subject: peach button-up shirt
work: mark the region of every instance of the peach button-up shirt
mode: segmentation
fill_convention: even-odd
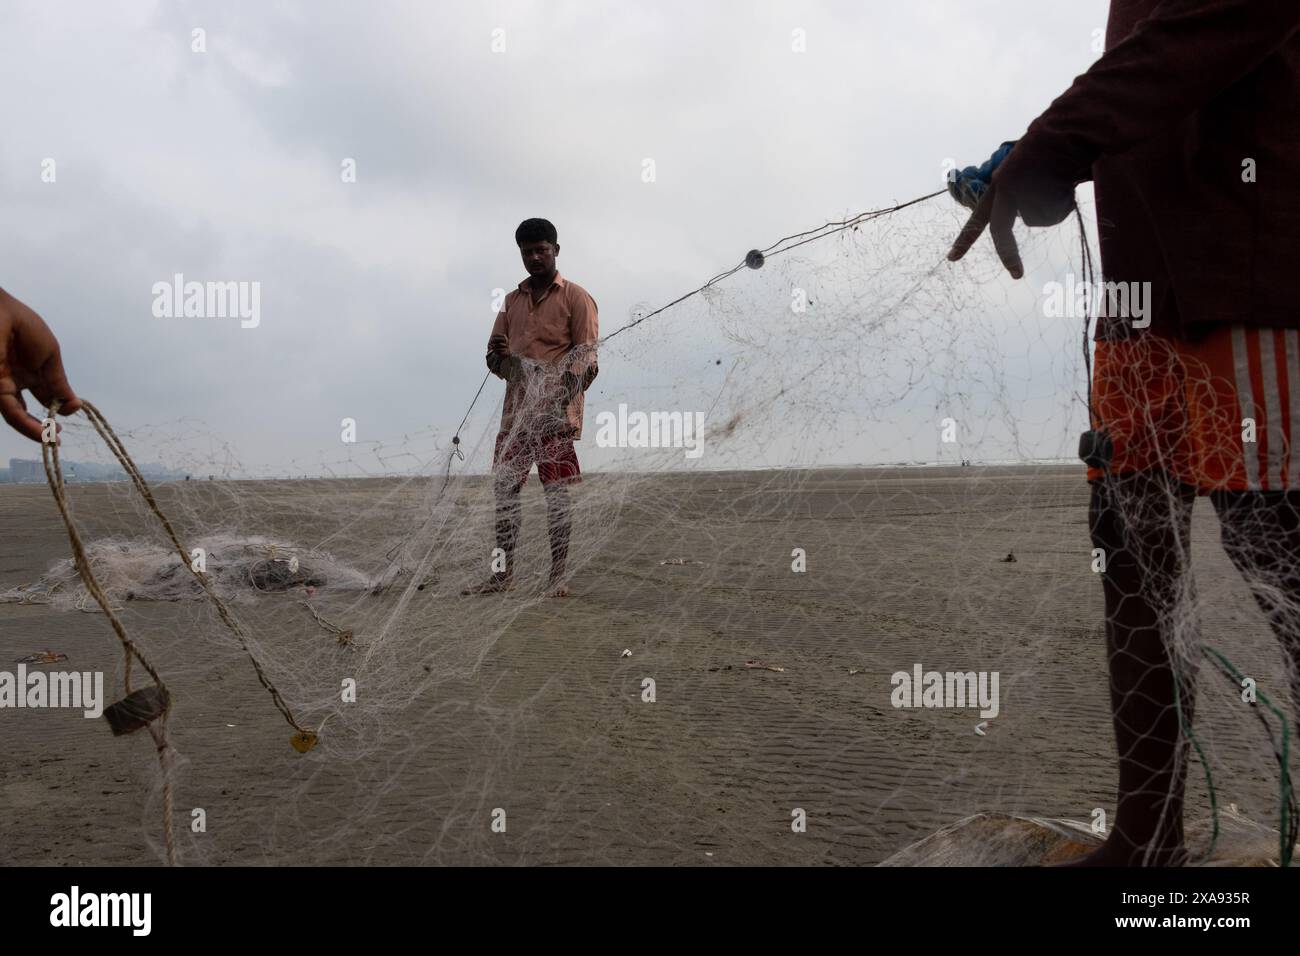
[[[591,296],[580,286],[563,278],[558,272],[538,303],[533,302],[531,284],[527,278],[508,294],[492,328],[492,335],[506,335],[508,351],[526,360],[522,381],[508,382],[503,408],[501,430],[509,433],[517,417],[539,406],[544,396],[562,388],[561,376],[567,370],[581,379],[596,365],[596,345],[598,338],[598,308]],[[567,418],[574,431],[574,438],[580,438],[583,420],[584,394],[580,391],[566,407]]]

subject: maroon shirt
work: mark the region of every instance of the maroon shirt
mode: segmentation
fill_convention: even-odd
[[[1005,177],[1018,197],[1041,190],[1048,194],[1090,179],[1095,181],[1103,276],[1106,281],[1152,282],[1152,331],[1189,338],[1212,325],[1225,322],[1300,329],[1300,291],[1291,287],[1300,275],[1300,0],[1111,0],[1106,53],[1037,119],[993,176],[996,184]],[[1128,335],[1128,321],[1109,320],[1098,327],[1098,337]],[[1254,159],[1256,182],[1242,181],[1246,159]]]

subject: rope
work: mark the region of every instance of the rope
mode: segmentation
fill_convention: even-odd
[[[336,624],[322,617],[311,604],[303,601],[296,602],[307,609],[318,625],[323,629],[336,635],[340,644],[347,646],[357,646],[354,642],[354,635],[352,630],[343,628]]]
[[[178,864],[173,827],[173,791],[171,751],[167,736],[166,723],[171,708],[171,698],[161,677],[154,666],[130,637],[111,606],[92,570],[77,528],[71,517],[61,468],[57,440],[42,443],[42,455],[44,470],[69,537],[75,565],[88,591],[103,610],[123,647],[125,656],[124,685],[127,695],[131,694],[131,663],[133,656],[152,678],[165,705],[156,726],[152,721],[146,725],[155,743],[163,779],[163,831],[168,865],[174,866]],[[57,399],[50,406],[49,417],[52,422],[60,403]]]
[[[91,402],[82,400],[83,411],[124,470],[163,528],[176,550],[184,567],[192,574],[216,609],[222,621],[235,637],[251,663],[261,685],[268,691],[275,707],[297,733],[293,739],[295,749],[305,752],[316,744],[316,735],[297,721],[280,693],[266,674],[261,663],[250,647],[245,633],[226,605],[215,592],[204,574],[194,569],[189,556],[169,520],[159,507],[148,485],[109,423]],[[51,471],[48,461],[46,467],[47,476],[68,528],[78,568],[97,601],[109,616],[116,632],[127,648],[128,674],[130,657],[135,654],[162,690],[157,674],[145,661],[107,605],[107,600],[90,570],[79,538],[68,514],[62,476],[57,470],[57,444],[47,443],[46,448],[52,450],[56,471]],[[49,414],[52,420],[60,404],[57,400],[50,405]]]

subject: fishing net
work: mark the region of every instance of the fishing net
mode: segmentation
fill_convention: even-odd
[[[516,587],[503,595],[461,596],[493,570],[495,502],[491,472],[503,384],[492,377],[475,398],[482,356],[465,355],[465,405],[434,410],[427,432],[356,442],[260,470],[240,465],[237,440],[189,424],[111,422],[127,453],[188,477],[150,483],[158,514],[131,481],[64,485],[68,508],[110,609],[168,686],[164,762],[138,733],[114,738],[100,722],[76,728],[96,745],[74,752],[80,778],[122,785],[82,811],[126,817],[113,836],[72,839],[58,849],[63,861],[316,864],[513,863],[1035,864],[1096,845],[1114,817],[1116,779],[1100,573],[1095,569],[1077,438],[1087,424],[1084,314],[1060,316],[1044,306],[1049,283],[1085,279],[1080,231],[1072,225],[1021,234],[1027,281],[1011,282],[985,243],[955,265],[944,256],[965,215],[945,196],[933,196],[783,239],[674,302],[607,306],[572,498],[569,598],[546,598],[547,504],[535,474],[524,486]],[[1287,671],[1273,634],[1219,544],[1214,513],[1200,500],[1188,525],[1198,588],[1183,587],[1160,625],[1178,662],[1202,665],[1187,786],[1189,841],[1197,861],[1280,862],[1289,832]],[[106,670],[111,701],[126,694],[121,650],[52,520],[41,577],[0,579],[29,626],[75,639],[79,667]],[[80,414],[66,420],[61,453],[72,460],[122,466]],[[1243,703],[1240,677],[1249,675],[1271,703]],[[15,758],[30,771],[43,757],[21,745]],[[199,549],[206,585],[185,567]]]

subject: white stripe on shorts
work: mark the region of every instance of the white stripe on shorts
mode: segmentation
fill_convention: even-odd
[[[1268,440],[1267,471],[1265,490],[1281,489],[1281,474],[1285,437],[1280,405],[1280,391],[1277,377],[1274,330],[1270,328],[1255,329],[1259,344],[1262,383],[1263,387]]]
[[[1247,348],[1246,329],[1243,325],[1237,324],[1232,327],[1233,356],[1239,406],[1242,417],[1256,418],[1256,437],[1258,441],[1258,423],[1249,367],[1249,356]],[[1242,442],[1247,490],[1261,491],[1260,484],[1258,442],[1251,445]]]

